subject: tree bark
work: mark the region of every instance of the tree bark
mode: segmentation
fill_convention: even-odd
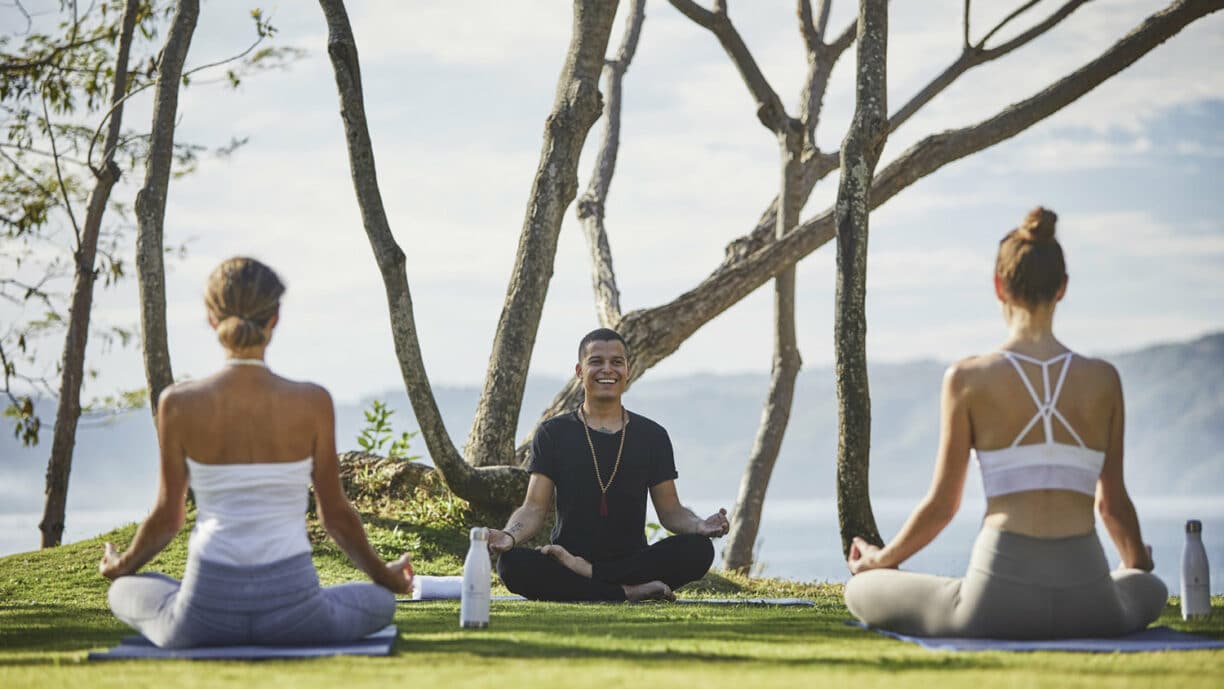
[[[723,555],[725,568],[747,574],[750,570],[767,488],[786,432],[792,407],[796,378],[803,363],[797,345],[795,321],[795,268],[792,264],[775,278],[774,312],[775,316],[774,348],[770,385],[755,441],[742,477]],[[791,231],[797,223],[801,206],[800,200],[802,132],[793,131],[779,138],[782,157],[782,180],[780,198],[784,199],[776,225],[780,237]]]
[[[839,438],[837,458],[837,486],[839,521],[844,551],[848,552],[850,539],[855,535],[882,546],[870,505],[868,486],[871,417],[869,384],[867,372],[865,295],[867,272],[867,250],[873,173],[889,133],[886,99],[887,39],[887,0],[860,0],[857,52],[856,107],[852,122],[842,147],[841,175],[834,216],[837,239],[834,341],[835,357],[835,384],[839,410]]]
[[[527,482],[527,474],[517,468],[502,466],[477,469],[466,462],[452,442],[436,404],[421,354],[406,271],[405,255],[392,234],[382,201],[377,178],[377,171],[365,113],[358,52],[343,0],[319,0],[328,26],[328,54],[334,70],[352,177],[363,224],[383,280],[390,316],[393,340],[404,383],[431,457],[453,493],[480,506],[492,509],[504,509],[521,501]]]
[[[1224,7],[1224,0],[1180,0],[1150,17],[1097,58],[1038,93],[977,124],[932,135],[915,144],[875,175],[870,198],[870,209],[877,208],[902,190],[946,165],[1007,140],[1078,99],[1143,56],[1194,21]],[[772,227],[773,219],[759,222],[752,234],[730,244],[725,261],[699,284],[665,304],[624,314],[621,331],[634,352],[631,381],[635,381],[655,364],[670,355],[695,331],[781,272],[835,237],[834,215],[831,207],[806,221],[783,238],[759,242],[755,238],[766,221]],[[542,415],[542,419],[574,405],[582,389],[573,381],[566,383]],[[838,165],[825,162],[829,154],[815,154],[825,170],[837,169]]]
[[[116,59],[111,101],[112,109],[100,167],[93,170],[96,184],[89,195],[86,214],[74,260],[74,278],[69,319],[61,365],[61,379],[52,446],[46,477],[44,513],[40,526],[42,548],[60,546],[65,523],[66,500],[77,426],[81,411],[80,397],[96,273],[95,262],[102,221],[111,192],[121,173],[114,159],[122,124],[122,100],[126,93],[129,55],[139,4],[138,0],[126,0]]]
[[[162,53],[155,91],[148,160],[144,185],[136,196],[135,207],[138,224],[136,244],[136,261],[141,309],[142,350],[149,391],[151,412],[156,416],[160,393],[174,382],[167,339],[163,228],[172,161],[178,97],[183,69],[199,14],[199,0],[178,0]]]
[[[586,191],[577,203],[577,215],[584,229],[592,259],[592,279],[597,317],[602,326],[617,330],[621,316],[620,294],[616,279],[605,223],[606,203],[619,149],[620,123],[623,78],[629,67],[636,49],[644,19],[645,0],[634,0],[621,46],[615,58],[606,62],[603,69],[607,92],[605,101],[603,137],[593,175]]]
[[[513,460],[515,433],[527,374],[546,294],[553,270],[557,241],[566,208],[576,196],[579,157],[588,132],[602,111],[599,80],[618,3],[614,0],[574,0],[573,36],[557,88],[553,109],[546,122],[540,163],[537,168],[505,301],[498,324],[484,386],[464,453],[475,466],[504,464]]]

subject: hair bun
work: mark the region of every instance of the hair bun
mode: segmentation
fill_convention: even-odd
[[[1054,212],[1039,206],[1030,211],[1018,227],[1018,233],[1023,239],[1033,242],[1048,242],[1053,240],[1056,228],[1057,216]]]

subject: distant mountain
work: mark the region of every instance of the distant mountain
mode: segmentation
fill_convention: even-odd
[[[1108,357],[1121,372],[1127,398],[1127,481],[1133,493],[1144,495],[1224,495],[1224,332],[1186,343],[1162,345]],[[731,507],[757,427],[768,382],[767,373],[728,375],[698,374],[676,378],[640,380],[626,395],[627,406],[662,423],[669,430],[676,450],[681,496],[691,499],[714,499]],[[880,497],[917,497],[925,491],[930,478],[938,436],[939,386],[946,363],[922,361],[870,367],[873,414],[871,482],[873,495]],[[69,510],[145,507],[153,501],[157,464],[153,426],[146,410],[104,420],[87,420],[79,433],[69,494]],[[829,497],[834,495],[837,410],[831,368],[822,366],[801,372],[788,433],[769,488],[770,498]],[[41,446],[23,449],[7,432],[0,439],[0,513],[41,511],[44,472],[50,437]],[[464,444],[479,392],[476,386],[434,388],[438,403],[456,446]],[[519,433],[522,438],[563,382],[538,376],[528,382]],[[337,435],[341,449],[355,449],[366,403],[337,408]],[[392,420],[397,430],[417,427],[403,391],[378,396],[399,412]],[[425,455],[424,442],[417,438],[414,449]],[[968,491],[981,491],[974,475]]]

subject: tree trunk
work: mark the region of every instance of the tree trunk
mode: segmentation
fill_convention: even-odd
[[[485,382],[464,453],[475,466],[513,463],[515,434],[527,374],[547,290],[552,274],[558,238],[565,211],[577,193],[577,166],[588,132],[603,110],[598,84],[617,7],[616,0],[574,0],[573,36],[557,88],[553,109],[548,117],[543,138],[542,154],[535,177],[505,301],[496,332]]]
[[[183,69],[199,14],[199,0],[178,0],[162,53],[155,91],[148,160],[144,185],[137,195],[135,205],[138,224],[136,247],[136,261],[141,309],[142,350],[149,391],[151,412],[156,416],[160,393],[174,381],[167,339],[163,228],[170,173],[173,160],[174,135],[179,92]]]
[[[857,54],[856,108],[852,123],[842,147],[841,175],[835,213],[837,233],[837,276],[835,302],[835,381],[839,410],[839,439],[837,461],[839,521],[844,553],[849,551],[850,538],[857,535],[882,546],[870,505],[868,482],[870,446],[870,396],[867,372],[865,299],[868,231],[873,173],[889,133],[886,100],[887,31],[887,0],[860,0]]]
[[[802,363],[797,344],[795,321],[795,267],[791,266],[775,277],[775,334],[770,386],[754,445],[742,477],[723,555],[725,568],[747,574],[753,563],[753,551],[759,529],[766,491],[784,438],[792,407],[796,379]],[[785,236],[797,223],[801,205],[799,194],[803,132],[795,129],[779,137],[782,153],[782,183],[780,212],[777,224],[779,237]]]
[[[66,500],[77,426],[81,411],[80,397],[96,273],[95,268],[96,252],[102,221],[111,192],[120,175],[120,169],[114,161],[114,154],[121,131],[123,107],[122,100],[126,93],[129,55],[139,4],[138,0],[127,0],[119,39],[112,93],[112,111],[100,167],[93,170],[96,181],[89,197],[85,219],[74,258],[74,278],[69,319],[61,365],[61,379],[51,452],[46,477],[44,514],[40,526],[42,548],[58,546],[61,542],[65,523]]]
[[[502,466],[476,470],[455,449],[436,404],[421,355],[415,323],[413,304],[407,278],[404,253],[392,234],[381,198],[374,156],[365,113],[358,52],[343,0],[319,0],[328,25],[328,53],[335,75],[352,176],[362,221],[382,277],[389,309],[394,344],[404,383],[431,457],[452,493],[487,509],[500,509],[520,503],[526,487],[527,474],[516,468]]]

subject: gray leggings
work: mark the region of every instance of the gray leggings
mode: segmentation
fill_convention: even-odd
[[[233,645],[305,645],[343,642],[358,639],[391,624],[396,604],[393,592],[372,583],[353,583],[321,588],[309,552],[276,562],[250,567],[224,565],[189,557],[182,583],[158,572],[121,577],[113,582],[107,594],[112,613],[162,648]]]
[[[868,571],[852,577],[844,589],[847,608],[865,624],[909,635],[1027,639],[1119,636],[1142,629],[1160,616],[1167,602],[1167,589],[1161,580],[1150,573],[1127,568],[1110,573],[1102,547],[1095,533],[1059,539],[1042,539],[984,527],[975,543],[966,575],[962,579],[886,569]]]

